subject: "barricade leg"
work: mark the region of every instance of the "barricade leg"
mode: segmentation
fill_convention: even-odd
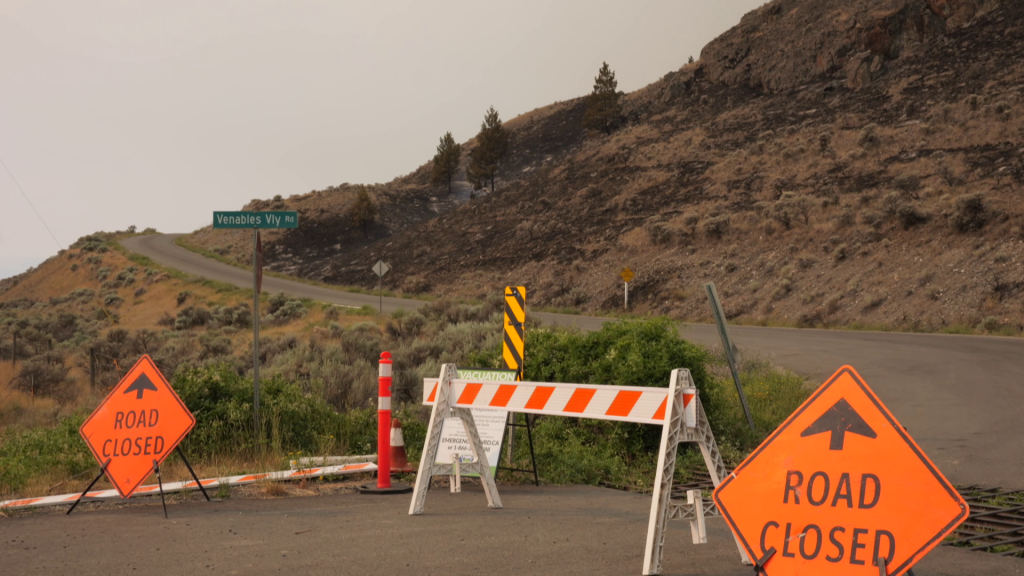
[[[649,521],[642,575],[660,574],[666,524],[668,520],[669,506],[678,444],[681,438],[683,413],[682,390],[678,382],[679,370],[673,370],[666,404],[665,419],[660,447]]]
[[[698,396],[695,400],[697,404],[697,426],[691,432],[701,451],[715,487],[719,486],[728,474],[727,469],[722,459],[711,429],[710,425]],[[742,563],[746,565],[754,565],[745,549],[736,536],[733,534],[734,541],[737,547]]]
[[[472,449],[475,460],[470,466],[479,469],[471,471],[479,473],[487,499],[489,508],[501,508],[502,505],[479,433],[474,421],[471,410],[464,408],[455,408],[453,413],[461,419]]]

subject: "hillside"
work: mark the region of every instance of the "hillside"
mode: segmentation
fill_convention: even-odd
[[[696,320],[709,317],[701,285],[714,280],[725,301],[727,314],[735,320],[816,326],[857,325],[933,330],[981,327],[985,331],[1019,333],[1023,324],[1021,246],[1024,237],[1024,209],[1018,200],[1024,181],[1024,5],[995,0],[776,0],[754,11],[703,49],[700,59],[623,98],[623,125],[611,135],[586,133],[581,126],[584,98],[558,103],[511,120],[512,152],[496,193],[469,199],[463,181],[455,198],[428,184],[428,166],[373,190],[381,205],[381,223],[362,239],[342,215],[352,195],[349,186],[276,201],[302,213],[302,228],[270,238],[270,267],[330,283],[371,285],[377,280],[368,269],[379,257],[393,264],[387,283],[401,291],[476,296],[494,293],[506,284],[526,284],[533,305],[600,310],[621,307],[620,268],[630,266],[637,274],[629,290],[635,310]],[[219,241],[203,230],[192,239],[210,249]],[[244,244],[221,251],[247,260]]]

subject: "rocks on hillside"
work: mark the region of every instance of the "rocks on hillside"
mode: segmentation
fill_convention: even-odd
[[[1003,0],[776,0],[744,16],[739,24],[707,45],[701,53],[701,63],[709,79],[735,86],[744,85],[769,91],[787,90],[826,77],[838,78],[853,90],[863,88],[885,72],[887,63],[900,57],[908,48],[944,34],[948,30],[964,26],[977,16],[998,6]]]

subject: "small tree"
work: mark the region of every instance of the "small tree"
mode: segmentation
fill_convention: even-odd
[[[588,98],[587,107],[583,119],[584,128],[602,131],[609,135],[620,120],[621,108],[615,74],[605,61],[594,81],[593,91]]]
[[[377,207],[368,192],[365,186],[360,186],[355,199],[348,209],[347,214],[352,224],[356,226],[361,227],[365,237],[368,237],[368,227],[375,220],[377,213]]]
[[[436,153],[433,159],[433,167],[431,177],[431,182],[434,186],[443,183],[447,183],[449,194],[452,192],[452,182],[457,171],[459,164],[462,150],[460,144],[456,143],[450,132],[447,132],[440,140]]]
[[[470,163],[467,169],[467,177],[473,185],[474,190],[479,190],[489,185],[492,193],[494,191],[496,175],[504,160],[509,150],[509,134],[504,128],[496,110],[492,105],[486,113],[480,131],[476,136],[477,146],[470,154]]]

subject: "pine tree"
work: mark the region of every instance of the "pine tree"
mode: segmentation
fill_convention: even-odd
[[[504,128],[496,110],[492,105],[486,113],[480,131],[476,136],[477,146],[470,154],[470,163],[467,169],[467,177],[473,185],[474,190],[479,190],[489,185],[491,192],[495,189],[496,175],[509,149],[509,134]]]
[[[593,91],[588,98],[587,107],[583,119],[584,127],[595,130],[601,130],[607,134],[611,133],[618,123],[621,115],[621,108],[615,74],[605,61],[594,81]]]
[[[460,161],[462,149],[460,144],[456,143],[450,132],[440,138],[440,143],[437,148],[437,152],[433,159],[433,167],[431,177],[431,184],[436,185],[447,182],[449,194],[452,192],[452,182],[457,172]]]
[[[365,186],[360,186],[355,199],[348,209],[347,214],[352,224],[361,227],[365,237],[368,237],[368,229],[370,224],[376,219],[377,211],[377,206],[371,198]]]

